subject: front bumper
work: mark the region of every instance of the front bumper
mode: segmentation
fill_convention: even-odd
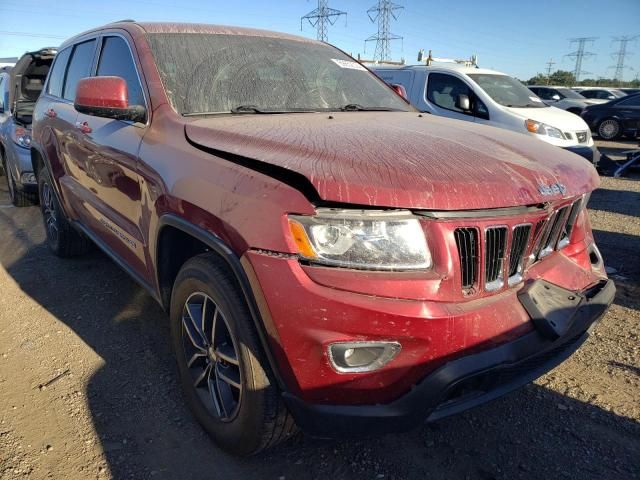
[[[452,360],[428,375],[408,393],[397,400],[387,404],[369,405],[336,405],[310,404],[289,393],[283,393],[284,400],[299,426],[309,434],[324,437],[339,437],[408,430],[425,421],[433,421],[465,410],[499,397],[534,380],[566,359],[585,341],[591,329],[613,301],[615,290],[612,280],[605,280],[578,294],[581,298],[578,307],[571,311],[573,318],[571,325],[565,333],[553,340],[536,330],[495,348]]]
[[[586,159],[590,162],[595,166],[599,164],[601,154],[595,145],[590,146],[582,146],[564,147],[565,150],[570,151],[579,155]]]

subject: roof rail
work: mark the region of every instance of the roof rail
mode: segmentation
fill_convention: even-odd
[[[477,61],[478,59],[476,54],[474,54],[468,59],[461,59],[443,58],[433,57],[432,50],[430,50],[426,59],[424,57],[424,49],[420,49],[417,58],[418,62],[424,62],[428,66],[435,62],[440,63],[453,63],[469,67],[479,68]]]

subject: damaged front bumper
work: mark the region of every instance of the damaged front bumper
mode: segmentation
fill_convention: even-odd
[[[572,300],[567,303],[553,298],[546,298],[546,312],[552,312],[554,304],[566,314],[563,330],[549,333],[549,329],[541,328],[538,323],[545,320],[538,318],[535,330],[500,346],[450,361],[428,375],[408,393],[391,403],[374,405],[338,405],[310,404],[289,393],[283,393],[284,399],[299,426],[307,433],[322,437],[339,437],[408,430],[427,420],[432,421],[455,414],[499,397],[532,381],[559,364],[571,355],[587,338],[591,329],[610,305],[615,295],[615,286],[611,280],[602,280],[598,284],[578,293],[556,287],[560,291],[564,291],[568,297],[576,296],[579,301]],[[558,319],[557,310],[554,317]]]

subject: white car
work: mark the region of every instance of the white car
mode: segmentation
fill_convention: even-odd
[[[591,87],[573,87],[572,89],[580,94],[586,98],[590,99],[594,99],[605,100],[605,102],[619,98],[621,98],[627,95],[624,91],[617,89],[613,88]]]
[[[607,102],[607,100],[599,99],[588,99],[577,92],[567,87],[542,85],[544,86],[532,85],[527,87],[545,102],[545,103],[578,115],[588,106]]]
[[[518,80],[501,72],[456,64],[400,66],[367,65],[388,84],[402,86],[407,93],[408,100],[419,110],[437,115],[489,125],[523,133],[543,141],[577,153],[597,165],[600,155],[593,142],[589,127],[579,116],[546,104]]]

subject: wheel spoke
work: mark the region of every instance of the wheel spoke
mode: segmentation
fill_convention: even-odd
[[[187,318],[191,325],[192,333],[198,337],[201,344],[205,349],[208,345],[207,337],[201,329],[202,327],[202,312],[203,306],[198,304],[192,303],[187,303],[186,308],[187,314]]]
[[[206,368],[204,369],[203,369],[202,373],[198,376],[194,382],[194,386],[196,389],[200,387],[204,381],[208,381],[212,368],[212,364],[207,364]]]
[[[199,333],[194,326],[192,320],[188,314],[182,317],[183,324],[183,328],[191,342],[194,348],[195,348],[206,355],[206,344]]]
[[[228,413],[226,409],[224,399],[220,390],[219,386],[219,382],[216,375],[214,370],[212,370],[209,376],[209,386],[210,394],[214,404],[214,406],[218,413],[220,417],[228,418]]]
[[[239,372],[236,368],[230,367],[224,368],[218,363],[216,366],[216,375],[218,379],[239,390],[243,389],[242,388]]]
[[[199,350],[195,352],[187,364],[188,368],[192,368],[196,363],[207,358],[207,353]]]
[[[239,361],[236,357],[236,353],[232,345],[228,344],[224,344],[217,347],[215,351],[217,357],[223,360],[227,363],[237,366],[239,365]]]

